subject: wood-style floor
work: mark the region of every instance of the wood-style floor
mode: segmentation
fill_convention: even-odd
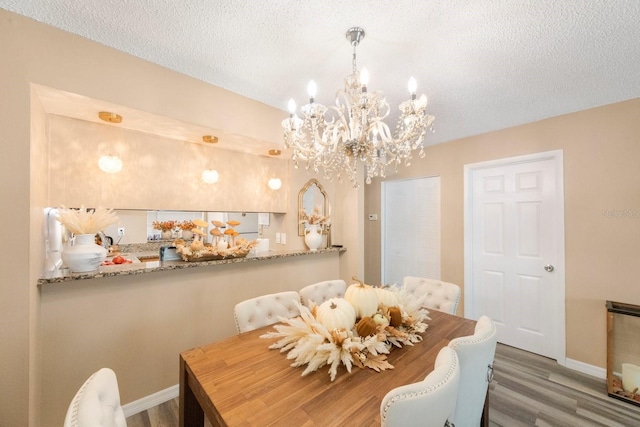
[[[495,377],[490,386],[490,409],[489,414],[491,427],[512,427],[527,426],[550,427],[586,427],[590,426],[625,427],[640,426],[640,407],[608,397],[605,381],[562,367],[552,360],[510,347],[499,344],[495,356]],[[178,402],[177,398],[145,411],[127,418],[128,427],[178,427]],[[205,426],[211,425],[205,421]]]

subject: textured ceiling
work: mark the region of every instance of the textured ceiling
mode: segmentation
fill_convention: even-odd
[[[383,91],[393,108],[407,97],[406,82],[411,75],[418,80],[418,90],[429,97],[429,112],[436,116],[435,133],[429,137],[429,143],[438,143],[628,99],[640,96],[640,0],[450,0],[308,1],[294,0],[242,1],[224,0],[0,0],[0,8],[16,12],[273,106],[285,110],[290,96],[300,105],[306,101],[306,83],[312,78],[318,83],[318,101],[330,105],[345,76],[351,72],[351,48],[343,35],[350,26],[362,26],[367,34],[357,51],[359,67],[366,66],[371,74],[369,89]]]

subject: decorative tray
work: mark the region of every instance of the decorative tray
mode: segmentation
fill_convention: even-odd
[[[189,244],[181,240],[175,240],[176,251],[184,261],[192,262],[207,261],[242,258],[246,257],[251,249],[257,245],[257,241],[248,241],[244,239],[238,239],[238,243],[230,247],[226,247],[220,248],[211,244],[205,244],[200,239],[195,239]]]
[[[187,254],[181,253],[181,256],[184,261],[194,262],[207,261],[219,260],[228,259],[243,258],[247,256],[250,250],[245,251],[225,254],[223,253],[197,253]]]

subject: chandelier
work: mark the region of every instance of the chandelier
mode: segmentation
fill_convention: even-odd
[[[345,172],[354,187],[358,187],[357,171],[359,161],[365,165],[366,183],[370,183],[373,176],[385,177],[387,167],[394,164],[396,173],[402,161],[409,167],[413,151],[419,149],[419,156],[424,157],[424,138],[427,131],[432,131],[433,116],[426,113],[427,99],[424,94],[416,98],[416,79],[410,78],[408,87],[412,98],[399,104],[400,115],[393,135],[384,120],[390,115],[390,107],[382,92],[369,92],[367,86],[369,77],[366,68],[359,72],[356,66],[356,48],[365,35],[363,28],[353,27],[346,32],[346,37],[353,47],[352,64],[352,74],[344,79],[344,89],[337,92],[335,105],[328,107],[315,102],[316,86],[312,80],[308,86],[310,101],[301,108],[302,117],[297,117],[295,101],[291,99],[288,106],[290,117],[282,121],[285,148],[292,150],[292,159],[297,169],[299,161],[306,162],[306,168],[318,173],[321,168],[326,179],[331,181],[336,176],[340,182]]]

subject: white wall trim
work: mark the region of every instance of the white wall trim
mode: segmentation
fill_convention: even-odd
[[[602,379],[606,379],[606,369],[597,366],[591,365],[575,360],[568,358],[565,359],[566,362],[565,367],[595,377]]]
[[[125,417],[128,417],[147,410],[179,396],[179,384],[175,385],[124,405],[123,406]]]

